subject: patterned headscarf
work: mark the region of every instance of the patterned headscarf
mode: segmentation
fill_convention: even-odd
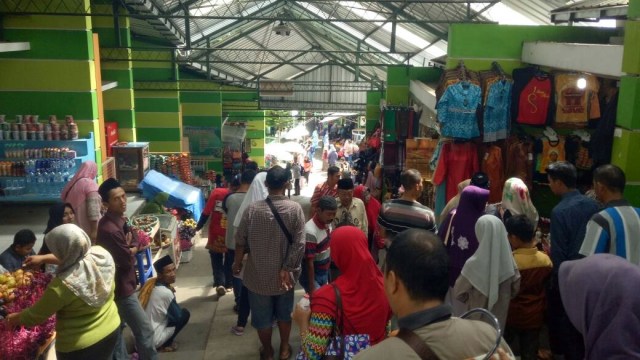
[[[521,179],[513,177],[506,181],[503,190],[502,203],[502,207],[510,211],[511,215],[526,215],[534,224],[538,224],[538,213],[532,202],[527,186]]]
[[[57,271],[57,277],[77,296],[90,306],[98,308],[105,304],[111,295],[115,273],[115,266],[112,256],[103,248],[99,246],[92,246],[89,236],[79,227],[73,224],[63,224],[50,231],[45,237],[45,243],[60,262]]]

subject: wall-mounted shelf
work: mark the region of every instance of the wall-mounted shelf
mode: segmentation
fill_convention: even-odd
[[[7,145],[16,144],[24,144],[27,148],[66,147],[76,152],[75,160],[76,164],[75,171],[80,167],[81,163],[90,160],[95,161],[95,140],[94,135],[91,131],[88,138],[73,140],[33,140],[29,141],[21,140],[0,140],[0,154],[5,154],[5,149]],[[0,196],[0,203],[48,203],[60,201],[60,194],[38,194],[31,192],[27,192],[19,195]],[[1,177],[1,179],[8,180],[26,180],[26,177]],[[19,159],[22,161],[33,160],[34,159],[23,159]]]
[[[588,72],[597,75],[614,77],[619,78],[625,74],[621,71],[622,67],[623,45],[568,43],[544,42],[525,42],[523,46],[522,55],[522,61],[526,63],[554,68],[563,70]]]
[[[0,42],[0,52],[6,52],[25,51],[30,50],[30,43],[28,42]]]

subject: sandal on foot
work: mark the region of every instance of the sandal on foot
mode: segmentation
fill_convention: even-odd
[[[261,346],[259,350],[260,358],[262,360],[273,360],[273,350],[270,354],[266,354],[264,348],[262,347]]]
[[[290,344],[287,344],[286,351],[283,351],[283,349],[281,349],[279,358],[281,359],[279,360],[287,360],[291,357],[292,353],[292,348]]]
[[[175,342],[171,344],[171,345],[163,347],[160,348],[159,351],[164,353],[165,352],[174,352],[178,350],[178,344]]]

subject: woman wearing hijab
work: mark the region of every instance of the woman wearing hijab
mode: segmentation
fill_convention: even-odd
[[[98,222],[101,216],[101,210],[102,202],[98,190],[98,186],[95,180],[97,173],[97,164],[92,161],[84,161],[78,171],[63,189],[61,193],[61,198],[63,202],[70,203],[75,211],[76,219],[76,224],[88,234],[94,244],[96,239]]]
[[[499,217],[503,222],[510,217],[516,215],[526,215],[537,227],[538,221],[538,213],[532,202],[527,186],[521,179],[513,177],[508,179],[504,185],[502,199],[501,203],[493,205],[488,209],[487,213],[492,214]]]
[[[448,253],[450,260],[449,282],[450,290],[447,296],[447,302],[452,305],[454,315],[460,315],[465,306],[457,301],[452,294],[452,289],[465,263],[476,251],[478,247],[478,239],[476,236],[475,228],[477,220],[483,215],[489,195],[489,191],[475,186],[468,186],[462,191],[458,207],[450,212],[440,226],[438,234],[444,243]]]
[[[58,226],[65,224],[73,224],[75,219],[75,213],[70,203],[59,203],[51,206],[49,210],[49,219],[44,234],[47,235],[52,230]],[[37,255],[44,255],[51,254],[51,252],[45,241],[42,245]],[[47,272],[55,272],[57,265],[53,264],[45,264],[43,269]]]
[[[464,189],[471,184],[471,178],[463,181],[458,184],[458,194],[451,199],[446,205],[445,207],[437,218],[438,225],[445,220],[447,216],[453,209],[457,208],[459,203],[461,194]]]
[[[583,259],[563,262],[559,270],[559,284],[562,301],[571,322],[583,336],[585,347],[585,360],[608,359],[640,359],[640,342],[637,335],[640,330],[640,291],[640,269],[622,258],[611,254],[596,254]]]
[[[378,250],[384,248],[384,243],[379,235],[377,218],[381,208],[380,202],[376,199],[372,197],[369,188],[359,184],[354,190],[353,196],[364,202],[368,223],[368,246],[376,263],[377,261]]]
[[[140,214],[164,214],[166,213],[165,209],[165,205],[169,199],[170,195],[165,192],[159,192],[152,200],[147,202],[147,203],[140,212]]]
[[[52,252],[60,261],[55,278],[50,282],[41,299],[31,307],[19,313],[10,314],[7,319],[10,325],[33,326],[43,322],[51,316],[56,314],[56,355],[58,360],[75,359],[110,360],[115,346],[120,319],[114,302],[115,274],[115,264],[110,254],[103,247],[92,246],[88,235],[80,228],[73,224],[64,224],[53,229],[45,236],[45,241]]]
[[[327,157],[329,167],[330,166],[335,166],[339,156],[335,146],[332,143],[329,147],[329,151]]]
[[[513,256],[505,227],[499,219],[492,215],[485,215],[479,218],[475,226],[476,235],[479,241],[479,246],[476,252],[466,262],[454,287],[454,296],[466,305],[465,311],[475,308],[483,308],[488,310],[498,318],[501,328],[504,329],[510,302],[518,293],[520,282],[520,275]]]
[[[301,352],[297,357],[312,360],[323,358],[329,347],[332,331],[336,325],[337,307],[335,286],[339,292],[342,309],[339,319],[342,335],[361,335],[359,339],[365,339],[365,346],[379,344],[387,335],[386,327],[391,316],[391,310],[384,291],[382,274],[374,262],[367,248],[366,235],[354,226],[342,226],[331,233],[331,258],[342,274],[331,284],[323,286],[315,291],[311,299],[310,312],[297,306],[294,311],[294,317],[300,328],[302,340]],[[343,359],[350,359],[355,353],[348,352]],[[351,347],[355,352],[363,349]]]

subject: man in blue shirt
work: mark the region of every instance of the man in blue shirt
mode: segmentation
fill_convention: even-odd
[[[556,195],[561,197],[561,201],[552,209],[550,234],[551,240],[551,257],[553,264],[553,273],[547,296],[548,300],[549,330],[551,350],[556,355],[564,355],[565,360],[584,359],[584,347],[581,335],[570,322],[563,307],[558,286],[558,270],[564,261],[582,258],[579,251],[584,238],[588,221],[599,209],[598,203],[594,200],[583,195],[576,189],[577,173],[576,169],[572,164],[565,161],[551,163],[546,170],[551,191]]]

